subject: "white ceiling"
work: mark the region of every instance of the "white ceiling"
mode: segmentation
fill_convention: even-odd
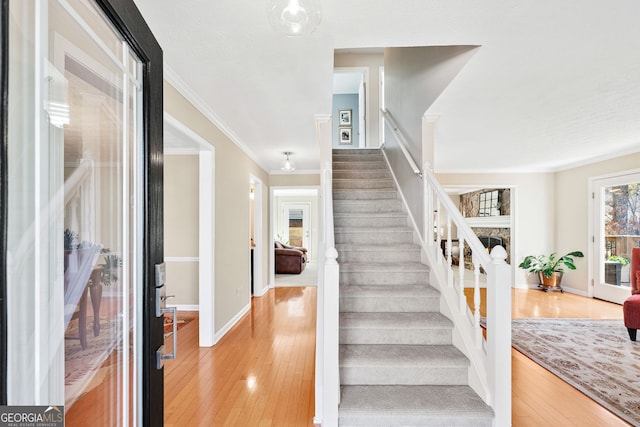
[[[331,113],[334,49],[376,48],[400,46],[478,45],[483,46],[427,112],[437,116],[435,171],[542,171],[553,170],[640,150],[640,3],[636,0],[609,2],[602,0],[492,0],[446,0],[323,0],[323,20],[315,34],[302,38],[289,38],[275,33],[267,24],[266,1],[206,0],[135,0],[163,48],[168,79],[193,98],[199,107],[268,171],[278,170],[283,151],[293,151],[298,170],[319,170],[314,115]]]

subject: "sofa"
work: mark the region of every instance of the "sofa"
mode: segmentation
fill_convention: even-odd
[[[305,268],[307,260],[307,249],[302,247],[294,247],[275,240],[274,244],[275,254],[275,274],[300,274]]]

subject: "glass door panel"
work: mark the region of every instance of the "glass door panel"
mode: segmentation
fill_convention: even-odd
[[[9,142],[8,281],[8,403],[14,405],[65,405],[65,425],[136,425],[140,386],[141,312],[141,241],[135,237],[141,235],[142,105],[141,63],[92,0],[10,0]]]
[[[596,265],[594,295],[599,298],[614,302],[621,303],[630,295],[629,261],[633,247],[640,247],[640,174],[630,174],[596,181],[594,196],[598,221],[597,222],[596,239],[597,245],[595,265]]]

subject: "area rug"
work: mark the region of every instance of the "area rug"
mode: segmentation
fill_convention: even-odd
[[[82,349],[79,340],[71,338],[78,336],[77,322],[73,322],[65,335],[65,405],[68,409],[80,396],[94,388],[102,382],[103,378],[109,375],[111,370],[102,368],[103,364],[108,358],[121,340],[121,333],[116,326],[116,322],[111,320],[102,318],[100,322],[100,334],[96,337],[89,326],[87,333],[87,349]],[[87,317],[87,325],[93,325],[93,317]]]
[[[512,321],[512,343],[513,347],[620,417],[633,425],[640,425],[640,342],[631,342],[622,320],[562,319],[517,319]]]
[[[121,345],[122,332],[117,328],[114,320],[103,318],[100,321],[100,335],[96,337],[89,326],[87,332],[87,349],[82,349],[79,340],[71,337],[78,337],[77,321],[72,323],[66,333],[65,346],[65,407],[70,408],[75,401],[104,382],[110,380],[112,376],[118,374],[122,361],[115,348]],[[164,329],[165,339],[173,334],[173,317],[164,317]],[[185,316],[178,316],[178,330],[193,320],[195,317]],[[93,325],[93,318],[88,316],[87,325]],[[133,356],[129,355],[131,361]]]
[[[169,337],[173,334],[173,316],[167,315],[164,319],[164,335],[165,339]],[[179,316],[178,315],[177,326],[178,331],[183,327],[193,320],[193,317]]]

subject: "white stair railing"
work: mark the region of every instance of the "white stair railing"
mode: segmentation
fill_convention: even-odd
[[[455,325],[454,344],[466,354],[470,361],[469,384],[495,412],[495,426],[511,426],[511,299],[510,268],[506,261],[507,253],[503,247],[497,245],[489,254],[436,178],[429,164],[425,163],[421,172],[408,150],[407,140],[388,110],[381,109],[381,113],[414,174],[423,179],[424,218],[425,230],[422,239],[427,260],[431,268],[431,283],[439,289],[445,302],[444,309]],[[465,253],[469,253],[473,287],[471,309],[465,294]],[[480,311],[482,297],[480,284],[482,276],[486,277],[486,340],[483,334]],[[454,226],[457,233],[459,259],[457,269],[453,267],[452,240]]]
[[[315,379],[316,405],[314,423],[320,424],[324,427],[334,427],[338,425],[338,407],[340,399],[339,359],[338,355],[339,309],[339,266],[337,262],[338,253],[335,248],[334,237],[332,182],[332,157],[331,116],[316,116],[316,123],[317,139],[320,147],[322,168],[321,173],[321,213],[320,217],[321,240],[320,244],[317,304],[316,339],[316,375]]]
[[[432,283],[438,284],[459,335],[456,345],[462,348],[471,361],[470,386],[494,409],[496,426],[511,426],[511,313],[510,268],[506,261],[507,254],[503,246],[494,246],[490,255],[437,180],[429,165],[423,167],[426,223],[425,238],[426,253],[431,267]],[[473,297],[470,309],[465,292],[465,254],[471,254]],[[481,300],[480,281],[481,276],[486,276],[486,340],[483,336],[480,313]],[[453,246],[452,235],[453,225],[456,229],[459,252],[457,269],[453,267]],[[427,238],[428,229],[432,234],[433,238]]]

